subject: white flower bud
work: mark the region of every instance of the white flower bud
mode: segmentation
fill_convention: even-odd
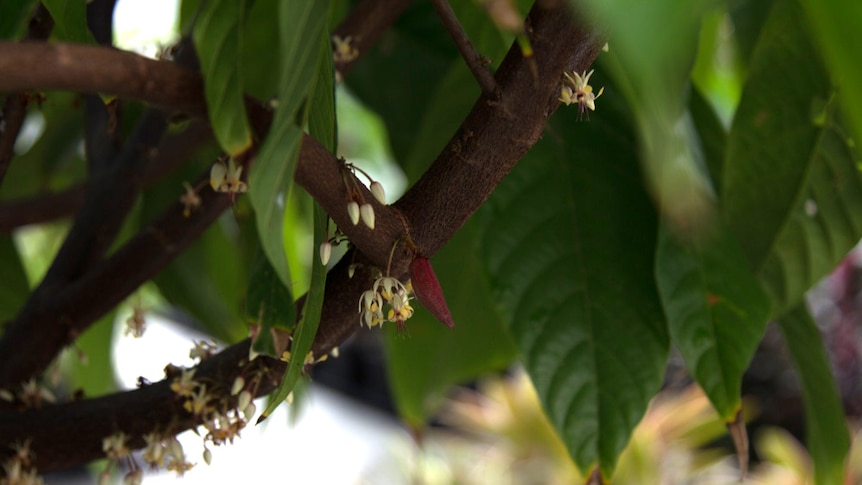
[[[212,165],[210,176],[210,184],[214,191],[221,192],[223,191],[222,188],[226,182],[226,178],[227,172],[226,168],[224,164],[220,162],[217,162]]]
[[[330,259],[332,251],[332,244],[327,241],[320,244],[319,252],[321,263],[325,266],[327,265]]]
[[[288,405],[292,405],[294,401],[294,395],[292,391],[291,391],[286,398],[285,401]]]
[[[237,409],[243,410],[250,404],[252,400],[252,396],[249,391],[245,390],[240,393],[238,400]]]
[[[370,190],[377,200],[382,204],[386,205],[386,200],[385,191],[382,185],[377,181],[373,181],[370,186]]]
[[[245,384],[244,379],[240,376],[234,380],[231,391],[231,395],[236,395],[243,389]]]
[[[360,206],[360,211],[362,220],[369,228],[373,230],[375,226],[375,216],[373,206],[367,203]]]
[[[340,351],[338,346],[334,346],[330,352],[330,355],[334,358],[338,358],[340,355]]]
[[[356,263],[349,265],[348,270],[348,277],[352,279],[353,275],[354,276],[357,265]]]
[[[348,202],[347,208],[348,214],[353,225],[358,225],[360,218],[360,209],[358,203],[354,201]]]
[[[205,448],[203,454],[203,458],[207,465],[211,465],[212,458],[212,454],[210,449],[209,448]]]
[[[251,421],[256,411],[256,407],[254,403],[250,402],[242,411],[246,421]]]

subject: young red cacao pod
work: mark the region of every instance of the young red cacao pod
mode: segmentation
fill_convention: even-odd
[[[414,294],[419,302],[436,318],[442,323],[448,327],[453,328],[454,324],[441,287],[438,280],[428,259],[421,255],[417,255],[410,264],[409,271]]]

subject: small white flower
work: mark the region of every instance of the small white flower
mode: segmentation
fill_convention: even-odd
[[[578,103],[580,113],[586,113],[587,109],[595,111],[595,100],[603,94],[603,86],[596,95],[593,91],[593,87],[589,85],[589,80],[595,70],[591,70],[589,73],[585,72],[582,75],[575,72],[570,73],[564,72],[565,80],[569,85],[564,85],[561,89],[561,96],[557,99],[567,105]]]
[[[374,292],[380,291],[380,293],[384,299],[388,301],[392,299],[393,295],[400,290],[405,289],[404,285],[396,278],[387,276],[376,279],[372,288]]]

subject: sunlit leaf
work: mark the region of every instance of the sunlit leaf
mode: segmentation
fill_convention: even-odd
[[[618,98],[612,98],[585,123],[579,123],[576,108],[556,113],[551,127],[560,137],[544,137],[503,182],[480,212],[484,222],[480,244],[495,300],[506,320],[547,413],[583,473],[598,467],[606,477],[612,473],[618,456],[662,381],[669,343],[653,275],[657,220],[642,184],[634,135]]]
[[[290,193],[302,131],[297,125],[297,112],[308,93],[317,66],[318,42],[326,21],[328,2],[292,0],[279,3],[277,12],[279,20],[279,46],[276,65],[279,72],[278,106],[272,126],[261,148],[249,177],[249,196],[255,211],[256,221],[262,247],[284,285],[291,286],[291,280],[283,240],[284,207]]]
[[[94,39],[87,25],[87,18],[86,13],[87,3],[79,0],[43,0],[42,2],[51,15],[54,22],[54,27],[51,34],[59,40],[65,42],[86,43],[93,43]]]
[[[800,303],[789,312],[781,317],[778,321],[800,379],[805,406],[806,426],[806,442],[813,460],[816,483],[822,485],[842,483],[844,479],[844,462],[850,447],[850,440],[841,402],[823,345],[820,333],[804,304]]]
[[[749,268],[744,256],[735,241],[725,233],[717,229],[706,240],[686,243],[680,242],[664,227],[660,232],[656,260],[656,276],[666,315],[672,341],[681,353],[691,374],[702,388],[721,417],[727,422],[733,421],[740,409],[742,373],[746,370],[764,332],[769,314],[770,303],[756,276]]]
[[[244,104],[241,62],[241,43],[245,0],[208,0],[195,23],[193,37],[204,80],[204,88],[210,120],[217,139],[224,150],[232,156],[242,153],[251,145],[252,139]]]

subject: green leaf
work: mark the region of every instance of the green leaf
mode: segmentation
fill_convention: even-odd
[[[580,469],[586,473],[597,466],[606,477],[612,473],[617,459],[662,381],[669,344],[653,276],[657,218],[642,185],[634,136],[618,98],[609,98],[587,123],[579,123],[577,109],[562,109],[552,120],[552,132],[566,135],[542,139],[496,190],[480,213],[485,221],[480,244],[497,305],[507,321],[546,411]]]
[[[291,280],[283,240],[284,208],[291,189],[302,133],[297,124],[296,114],[298,109],[306,97],[315,72],[318,52],[317,41],[324,29],[327,13],[327,2],[291,0],[279,3],[278,15],[280,28],[279,33],[279,101],[273,124],[261,148],[249,177],[249,196],[255,211],[256,222],[263,250],[285,286],[291,286]]]
[[[204,78],[204,88],[209,114],[209,118],[218,142],[229,155],[236,156],[249,148],[252,142],[252,136],[245,109],[241,65],[241,42],[245,4],[245,0],[208,0],[194,25],[193,38],[201,66],[201,71]]]
[[[685,93],[690,83],[691,71],[696,57],[701,20],[712,1],[679,2],[675,0],[655,0],[647,2],[628,0],[590,0],[589,4],[613,33],[609,52],[599,56],[601,70],[610,71],[617,82],[617,90],[606,90],[605,97],[625,96],[632,107],[637,124],[645,176],[651,193],[667,222],[682,229],[707,216],[713,208],[712,190],[702,167],[698,165],[696,154],[689,143],[690,127],[685,117]],[[604,97],[595,102],[597,111],[607,102]],[[596,81],[591,83],[597,91],[603,85]]]
[[[302,311],[302,317],[294,332],[291,347],[291,357],[288,362],[288,367],[279,386],[263,411],[261,419],[265,419],[293,390],[301,375],[305,364],[305,358],[313,344],[321,317],[325,292],[326,266],[322,262],[317,250],[328,238],[328,226],[329,216],[319,204],[314,203],[313,215],[314,229],[311,280]],[[309,133],[331,152],[336,152],[337,129],[335,113],[335,77],[329,33],[324,29],[321,34],[317,70],[311,90],[307,112]],[[314,356],[316,360],[322,356]]]
[[[49,12],[54,22],[54,26],[52,34],[56,39],[64,42],[87,43],[94,43],[94,39],[87,25],[86,8],[86,2],[79,0],[43,0],[43,4]]]
[[[771,302],[753,272],[749,269],[744,256],[735,241],[719,228],[706,240],[683,244],[676,240],[666,227],[659,231],[659,241],[656,260],[656,278],[667,318],[672,342],[679,349],[691,374],[702,388],[721,417],[727,422],[732,421],[741,407],[741,381],[766,327]]]
[[[494,310],[495,305],[488,287],[488,282],[479,260],[476,240],[478,236],[475,222],[468,222],[432,260],[456,325],[454,329],[447,328],[441,324],[421,306],[415,306],[415,314],[408,322],[411,338],[399,337],[393,328],[387,335],[386,344],[388,377],[400,416],[412,427],[421,427],[429,417],[435,414],[451,386],[469,381],[489,372],[504,369],[517,357],[517,350],[502,320]]]
[[[846,112],[852,127],[853,138],[858,142],[862,139],[862,83],[862,66],[859,62],[859,52],[862,52],[862,39],[858,34],[858,26],[862,24],[862,3],[858,2],[802,0],[805,7],[805,19],[809,25],[802,26],[801,30],[811,26],[823,57],[828,66],[830,74],[841,94],[841,106]],[[796,67],[804,71],[808,70],[810,63]]]
[[[249,321],[260,326],[252,343],[252,351],[277,358],[282,358],[282,353],[287,343],[286,336],[294,328],[296,321],[296,312],[293,296],[288,288],[283,285],[277,273],[264,255],[260,254],[252,271],[249,283],[246,304],[246,315]]]
[[[3,276],[0,280],[0,330],[7,321],[16,315],[29,295],[30,290],[26,273],[19,254],[10,234],[0,235],[0,259],[3,263]]]
[[[35,5],[37,4],[37,0],[20,0],[12,1],[0,2],[0,39],[10,40],[16,38],[19,34],[28,17],[33,13]]]
[[[780,317],[778,321],[800,379],[805,406],[806,426],[806,440],[814,465],[815,480],[818,485],[824,485],[842,483],[844,479],[844,462],[850,448],[850,439],[841,401],[832,375],[819,330],[805,307],[804,303],[799,303],[788,313]]]
[[[751,60],[749,76],[729,136],[722,188],[723,217],[732,233],[736,236],[753,268],[759,272],[803,195],[809,172],[816,158],[817,144],[823,130],[823,123],[815,121],[823,112],[830,97],[829,81],[817,59],[817,53],[804,34],[804,11],[792,0],[782,0],[777,2],[765,24]]]
[[[858,242],[862,234],[862,177],[856,163],[857,158],[853,149],[849,146],[841,128],[830,121],[820,136],[815,153],[809,162],[811,166],[806,187],[788,215],[788,219],[759,273],[774,302],[774,315],[784,313],[802,300],[804,293],[835,267]]]
[[[69,384],[72,392],[82,390],[87,397],[101,396],[117,390],[112,359],[112,343],[114,324],[116,312],[112,311],[97,321],[76,339],[74,347],[63,354],[64,370],[70,378]]]
[[[242,50],[242,58],[243,86],[246,93],[260,100],[272,99],[277,93],[279,77],[278,69],[273,69],[273,60],[271,56],[263,54],[272,51],[274,42],[278,35],[278,19],[277,10],[279,0],[256,0],[249,13],[245,23],[248,27],[243,29]]]

